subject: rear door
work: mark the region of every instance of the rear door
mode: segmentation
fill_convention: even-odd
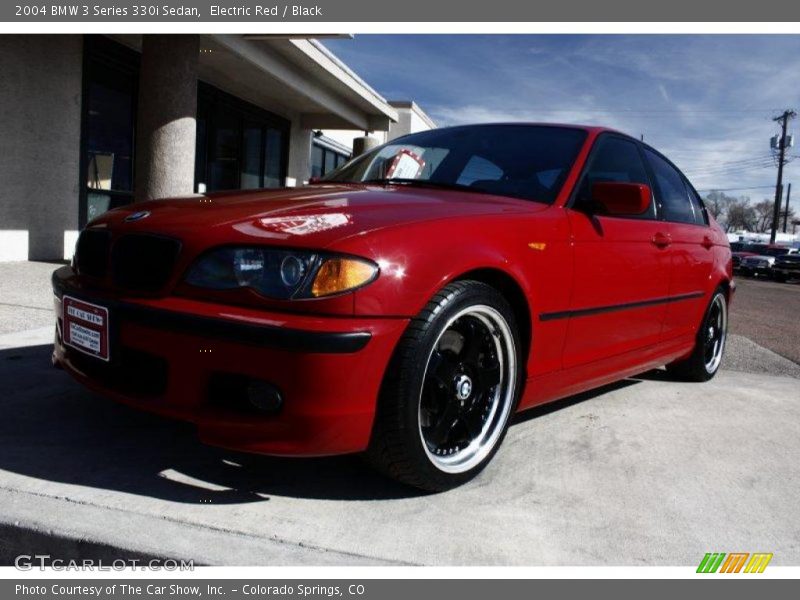
[[[661,217],[666,225],[671,242],[671,262],[669,292],[670,301],[666,310],[662,337],[666,340],[695,334],[707,302],[706,294],[714,260],[713,237],[702,201],[680,172],[662,156],[646,147],[645,156],[652,170]]]
[[[596,143],[568,212],[574,244],[574,279],[563,365],[568,368],[642,348],[658,342],[666,310],[664,299],[668,294],[670,265],[669,242],[664,223],[658,220],[655,201],[646,214],[635,217],[607,216],[591,197],[591,185],[596,182],[607,181],[642,183],[652,187],[639,144],[631,139],[611,134],[603,134]]]

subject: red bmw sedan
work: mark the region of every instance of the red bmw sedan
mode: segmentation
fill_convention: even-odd
[[[90,223],[80,235],[73,264],[53,273],[57,317],[54,361],[87,387],[127,404],[195,423],[202,441],[232,449],[276,455],[311,456],[363,452],[375,466],[403,482],[432,491],[460,485],[485,467],[499,447],[513,413],[664,365],[675,377],[700,383],[716,375],[725,347],[729,304],[734,290],[729,243],[684,175],[663,155],[636,139],[602,128],[521,124],[496,124],[447,128],[409,135],[361,155],[321,180],[301,188],[227,193],[140,203],[111,211]]]

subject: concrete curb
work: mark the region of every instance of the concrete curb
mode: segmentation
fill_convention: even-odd
[[[11,566],[18,555],[44,554],[64,560],[95,559],[109,565],[114,559],[137,559],[145,561],[156,558],[193,561],[195,565],[234,565],[267,564],[276,566],[305,564],[312,565],[396,565],[401,563],[300,544],[279,539],[258,537],[230,531],[84,503],[64,497],[59,498],[0,488],[0,506],[4,507],[0,521],[0,565]]]

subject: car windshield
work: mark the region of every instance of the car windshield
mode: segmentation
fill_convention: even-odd
[[[447,128],[413,134],[394,140],[355,159],[323,178],[324,182],[389,184],[456,189],[478,193],[502,195],[549,203],[555,200],[586,136],[585,130],[567,127],[524,125],[478,125]]]

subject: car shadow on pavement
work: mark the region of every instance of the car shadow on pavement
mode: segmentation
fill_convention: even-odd
[[[551,413],[595,398],[601,395],[632,386],[641,382],[642,376],[619,381],[561,399],[531,408],[515,415],[512,421],[512,426],[521,424],[531,420]]]
[[[12,490],[30,485],[22,481],[14,482],[15,475],[39,480],[121,492],[182,503],[212,506],[264,502],[275,496],[336,500],[387,500],[420,496],[424,493],[386,478],[370,469],[357,457],[295,459],[270,457],[236,452],[206,446],[197,440],[193,426],[136,410],[102,398],[86,390],[50,363],[51,345],[40,345],[0,350],[0,484]],[[527,411],[514,419],[517,424],[638,382],[628,380]]]
[[[344,457],[301,459],[276,458],[217,449],[198,442],[193,425],[139,411],[102,398],[84,389],[63,371],[52,367],[50,361],[51,345],[0,350],[0,480],[8,478],[2,471],[43,480],[118,491],[177,502],[216,505],[267,501],[271,495],[348,500],[380,500],[417,496],[420,492],[386,478],[366,467],[358,457]]]

